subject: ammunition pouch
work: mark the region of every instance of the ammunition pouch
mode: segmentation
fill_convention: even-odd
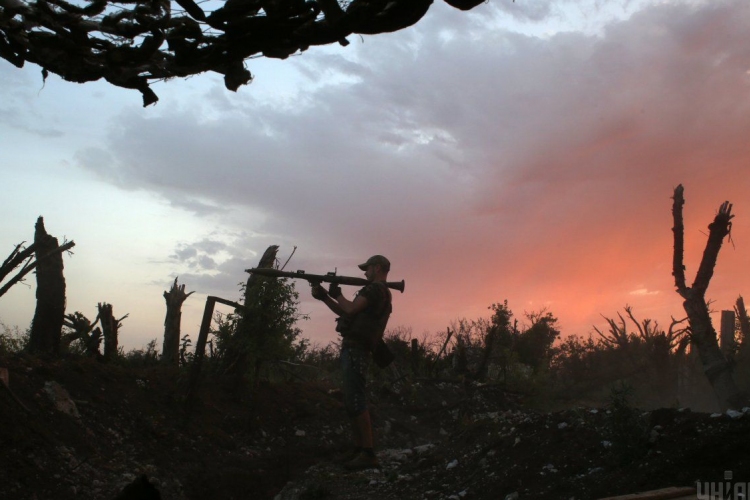
[[[351,317],[345,316],[341,316],[336,318],[336,324],[335,331],[344,336],[351,333],[351,327],[353,322]]]

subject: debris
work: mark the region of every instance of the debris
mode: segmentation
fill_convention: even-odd
[[[31,412],[20,400],[14,393],[10,388],[9,381],[9,374],[7,368],[0,368],[0,382],[1,380],[0,386],[4,387],[8,392],[13,400],[26,411]]]
[[[414,452],[415,452],[420,455],[424,454],[435,448],[435,444],[429,443],[428,444],[417,446],[413,448]]]
[[[57,410],[67,414],[77,419],[81,419],[76,405],[66,390],[58,383],[54,381],[49,381],[44,384],[44,389]]]

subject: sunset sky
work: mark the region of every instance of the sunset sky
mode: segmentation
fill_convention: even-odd
[[[126,314],[119,341],[126,349],[139,348],[155,337],[161,350],[165,304],[162,294],[177,276],[193,294],[183,306],[183,332],[196,338],[206,294],[239,300],[238,286],[269,245],[279,244],[282,263],[298,247],[287,269],[360,276],[356,265],[377,252],[392,260],[391,280],[406,279],[406,293],[396,294],[390,326],[410,327],[415,336],[442,331],[455,319],[489,317],[489,305],[507,299],[516,316],[546,308],[559,318],[563,335],[587,335],[629,304],[639,318],[653,318],[663,325],[684,316],[671,273],[672,245],[671,194],[680,182],[685,187],[686,264],[689,284],[695,276],[711,220],[725,199],[735,204],[731,243],[724,243],[707,296],[715,310],[730,309],[739,294],[750,294],[750,7],[748,0],[490,1],[466,13],[437,0],[416,26],[393,34],[349,38],[350,46],[315,48],[284,61],[254,59],[247,62],[256,81],[234,93],[226,90],[219,74],[153,84],[160,101],[144,110],[140,94],[100,82],[77,85],[51,75],[44,84],[35,65],[19,70],[0,59],[0,166],[3,182],[0,258],[4,259],[18,242],[32,241],[35,219],[41,214],[51,235],[76,241],[73,256],[65,256],[68,312],[80,311],[93,320],[98,302],[112,302],[117,318]],[[0,322],[27,328],[35,307],[33,276],[0,298]],[[323,345],[335,338],[332,315],[300,282],[301,310],[312,318],[299,324],[307,338]]]

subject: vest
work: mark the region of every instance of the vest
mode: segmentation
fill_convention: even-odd
[[[392,297],[390,291],[383,282],[373,282],[358,292],[365,293],[369,303],[363,311],[351,317],[340,317],[337,329],[343,337],[342,345],[347,347],[356,345],[372,352],[383,337],[392,309]],[[367,297],[375,293],[378,300],[373,301],[374,297]]]

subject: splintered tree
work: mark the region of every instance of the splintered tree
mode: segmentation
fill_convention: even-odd
[[[266,57],[283,59],[306,50],[311,46],[334,44],[349,45],[346,37],[355,34],[374,34],[398,31],[417,23],[426,13],[434,0],[232,0],[205,2],[190,0],[2,0],[0,4],[0,57],[20,68],[28,61],[40,65],[44,79],[51,72],[69,81],[81,83],[103,79],[116,86],[141,91],[144,107],[159,100],[149,86],[150,82],[177,77],[185,77],[211,71],[222,74],[227,89],[234,91],[254,78],[245,66],[245,60],[252,57]],[[462,10],[472,9],[486,0],[444,0],[450,5]]]
[[[73,330],[65,336],[63,340],[69,345],[73,342],[79,341],[86,355],[93,358],[100,358],[101,356],[99,349],[102,339],[102,330],[96,326],[100,318],[98,314],[93,323],[80,312],[66,315],[64,325]]]
[[[181,316],[181,308],[183,303],[193,292],[185,293],[185,284],[179,285],[176,277],[170,290],[163,293],[167,308],[165,320],[165,326],[163,346],[162,361],[167,364],[178,365],[180,361],[180,338]]]
[[[100,319],[104,341],[104,348],[103,359],[105,362],[114,360],[117,356],[118,352],[118,339],[119,329],[122,325],[121,321],[128,317],[128,314],[119,319],[115,319],[113,312],[113,305],[106,303],[98,303],[98,315]]]
[[[60,351],[66,299],[65,292],[66,287],[63,269],[62,251],[57,239],[46,232],[44,225],[43,218],[39,217],[36,223],[34,242],[34,247],[37,287],[36,292],[37,304],[31,328],[28,347],[29,352],[40,354],[58,355]],[[28,272],[30,266],[26,266],[24,270]],[[73,246],[71,241],[68,247]]]
[[[240,316],[235,335],[240,339],[237,351],[237,361],[234,372],[238,377],[245,371],[253,349],[259,350],[266,344],[271,333],[262,323],[264,319],[279,312],[270,310],[266,292],[274,288],[268,285],[278,283],[274,281],[264,280],[258,276],[250,274],[245,285],[243,311]],[[273,268],[279,248],[279,245],[271,245],[265,251],[258,264],[258,268]],[[255,366],[255,376],[257,379],[262,361],[262,357],[256,355]],[[272,323],[281,318],[271,318]]]
[[[732,408],[744,403],[744,397],[738,388],[733,377],[732,365],[721,351],[717,338],[717,334],[711,320],[705,294],[714,271],[719,252],[725,237],[729,234],[731,227],[731,219],[735,216],[731,213],[732,205],[725,201],[720,207],[713,221],[709,226],[709,235],[699,268],[692,286],[686,286],[685,267],[683,263],[684,243],[684,229],[682,212],[684,203],[684,186],[678,185],[674,191],[672,212],[674,224],[673,231],[674,237],[673,272],[677,291],[684,300],[683,306],[687,314],[690,327],[690,340],[697,348],[703,369],[715,393],[722,408]]]
[[[40,260],[48,258],[56,254],[66,251],[75,246],[75,242],[67,242],[50,252],[44,253],[37,252],[37,247],[34,242],[29,247],[24,247],[24,242],[17,245],[0,267],[0,284],[16,269],[20,267],[19,271],[0,288],[0,298],[6,293],[16,284],[24,280],[25,276],[39,265]],[[39,220],[43,220],[40,216]]]
[[[739,340],[738,353],[739,356],[744,356],[750,344],[750,320],[745,306],[743,297],[739,296],[736,302],[734,310],[739,324],[740,336]]]

